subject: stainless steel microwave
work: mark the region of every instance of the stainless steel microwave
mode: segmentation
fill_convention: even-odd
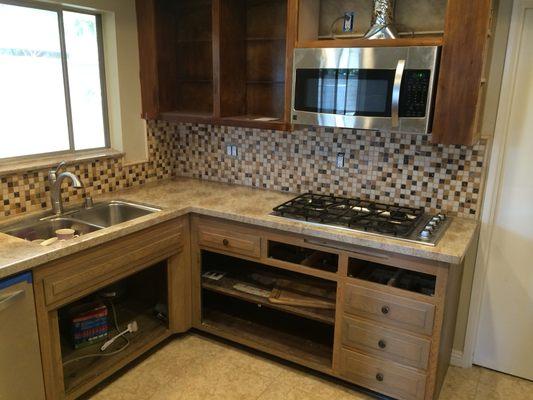
[[[295,49],[291,117],[294,124],[377,130],[386,130],[413,133],[429,133],[431,129],[432,115],[440,52],[440,48],[435,46],[419,46],[415,47],[336,48],[317,48]]]

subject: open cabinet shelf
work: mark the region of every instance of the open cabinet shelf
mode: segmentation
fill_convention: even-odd
[[[160,318],[155,311],[157,303],[163,307],[168,307],[168,302],[166,290],[167,284],[167,268],[165,263],[160,263],[141,271],[110,286],[63,307],[58,312],[61,337],[61,352],[63,367],[64,388],[67,398],[77,397],[79,390],[84,391],[84,386],[91,383],[101,375],[121,364],[129,362],[134,357],[168,337],[170,333],[168,322],[168,318]],[[92,304],[105,305],[107,312],[105,324],[107,328],[106,336],[80,347],[74,346],[73,310]],[[125,335],[129,342],[127,347],[124,339],[118,339],[103,352],[99,350],[105,341],[120,333],[116,327],[121,331],[125,330],[128,324],[133,321],[137,323],[138,331]],[[93,318],[85,323],[90,333],[93,325],[105,323],[100,319]],[[117,297],[111,300],[104,293],[117,293]],[[100,355],[96,357],[87,357],[96,354]]]
[[[199,328],[261,350],[266,350],[272,354],[286,356],[297,362],[310,363],[322,370],[331,368],[336,304],[337,283],[323,279],[209,251],[203,250],[201,254],[201,313],[202,317]]]
[[[203,299],[204,303],[202,314],[202,329],[209,332],[260,350],[266,350],[270,353],[281,356],[292,361],[311,364],[321,371],[331,368],[333,353],[333,327],[326,325],[321,326],[312,321],[295,317],[289,317],[275,310],[259,309],[254,305],[229,297],[225,297],[215,293],[204,293]]]
[[[137,0],[137,8],[141,63],[141,83],[143,95],[143,118],[182,122],[214,124],[277,130],[291,129],[287,109],[290,96],[290,67],[286,60],[291,58],[294,36],[288,36],[288,9],[295,6],[294,0],[225,0],[207,1],[179,0]]]

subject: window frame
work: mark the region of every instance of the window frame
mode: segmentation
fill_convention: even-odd
[[[40,2],[31,0],[0,0],[0,4],[3,4],[38,9],[56,12],[58,20],[58,28],[60,43],[62,72],[63,76],[65,99],[69,144],[69,149],[59,151],[38,153],[18,156],[14,157],[0,158],[0,163],[8,163],[20,160],[26,160],[43,157],[67,155],[74,155],[78,153],[91,152],[98,150],[105,150],[111,148],[108,106],[106,84],[105,63],[103,45],[103,39],[102,16],[101,12],[58,4]],[[63,11],[68,11],[95,16],[100,78],[100,86],[102,102],[102,113],[105,143],[103,147],[90,148],[78,150],[75,149],[71,102],[66,47],[66,43],[63,16]]]

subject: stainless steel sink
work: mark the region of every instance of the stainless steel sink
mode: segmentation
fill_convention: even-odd
[[[150,206],[136,204],[123,201],[109,201],[111,202],[98,203],[93,207],[89,209],[82,209],[76,213],[74,215],[76,219],[95,225],[102,227],[108,227],[131,220],[159,211],[160,209]]]
[[[2,232],[6,234],[30,241],[39,240],[45,240],[56,236],[56,230],[69,228],[74,229],[76,235],[83,235],[101,229],[101,227],[90,224],[70,218],[60,217],[56,218],[34,221],[36,220],[27,221],[2,229]]]
[[[50,216],[40,216],[25,220],[16,224],[0,228],[0,232],[31,241],[41,239],[48,239],[56,236],[55,230],[68,228],[76,230],[76,235],[83,235],[101,229],[115,225],[159,211],[161,210],[151,206],[143,205],[117,200],[105,202],[95,204],[92,208],[75,208],[70,210],[60,217]]]

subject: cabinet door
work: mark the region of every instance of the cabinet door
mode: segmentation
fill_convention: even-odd
[[[156,9],[155,0],[136,0],[137,25],[139,46],[140,68],[140,76],[142,100],[142,118],[149,119],[156,118],[159,113],[159,108],[157,72],[157,53],[156,49],[157,45],[156,34]]]

